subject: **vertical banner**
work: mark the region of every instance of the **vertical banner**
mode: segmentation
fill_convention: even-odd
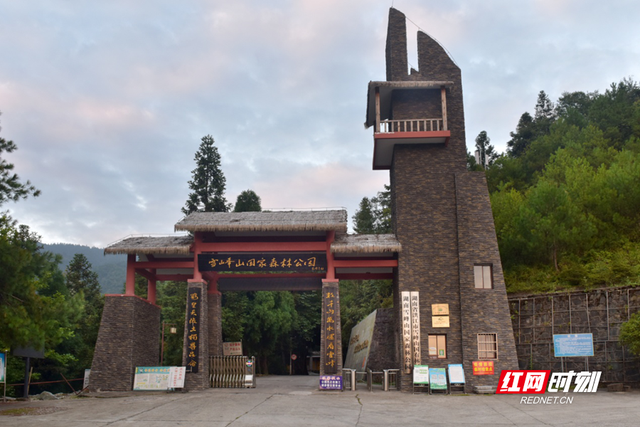
[[[412,361],[411,322],[410,292],[403,291],[401,294],[401,310],[403,345],[403,365],[405,373],[410,373],[413,365]]]
[[[6,357],[5,353],[0,353],[0,383],[6,383],[5,377],[6,375],[5,371],[6,363]]]
[[[420,365],[421,363],[420,329],[419,297],[419,292],[410,292],[410,296],[411,300],[410,302],[411,312],[412,345],[413,355],[413,365]]]
[[[326,286],[323,290],[323,326],[325,329],[325,344],[324,348],[325,354],[325,360],[324,373],[328,375],[334,375],[338,373],[337,346],[342,344],[337,342],[336,337],[336,320],[339,315],[336,310],[337,306],[337,301],[336,296],[337,292],[337,286]]]
[[[201,302],[202,290],[199,288],[190,288],[188,295],[187,328],[187,352],[186,365],[190,373],[198,373],[199,365],[199,360],[198,356],[199,352],[199,324],[201,320],[199,314],[201,311]]]

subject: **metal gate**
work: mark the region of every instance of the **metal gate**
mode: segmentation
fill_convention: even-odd
[[[256,388],[255,365],[255,357],[239,356],[210,356],[210,383],[212,388],[244,388],[242,387],[252,388]]]

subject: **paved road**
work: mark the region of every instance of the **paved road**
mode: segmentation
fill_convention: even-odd
[[[87,398],[69,398],[62,400],[0,403],[0,413],[7,409],[36,408],[44,414],[17,416],[0,415],[0,427],[21,426],[73,427],[88,426],[159,426],[230,426],[234,427],[255,426],[409,426],[446,425],[481,426],[596,425],[601,426],[640,425],[640,392],[614,393],[603,391],[593,394],[566,393],[574,398],[572,404],[522,404],[520,395],[461,395],[443,396],[403,393],[397,391],[385,392],[381,390],[367,391],[365,386],[356,391],[334,392],[322,392],[317,390],[318,377],[258,377],[258,387],[254,389],[211,389],[199,392],[179,393],[140,392],[118,393],[104,393]]]

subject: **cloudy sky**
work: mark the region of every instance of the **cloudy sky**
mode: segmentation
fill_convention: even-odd
[[[364,130],[367,82],[385,79],[384,51],[388,10],[391,4],[408,16],[409,62],[417,68],[416,37],[418,27],[442,43],[462,70],[468,148],[483,129],[501,152],[523,111],[533,112],[538,91],[545,90],[554,101],[565,91],[604,91],[612,83],[627,77],[640,78],[640,15],[637,1],[547,0],[391,0],[304,0],[162,1],[0,0],[0,136],[15,141],[19,150],[5,156],[24,180],[28,179],[43,192],[40,197],[1,206],[22,223],[28,224],[47,243],[61,242],[103,246],[131,234],[170,234],[180,218],[201,137],[210,133],[216,140],[227,182],[226,198],[233,203],[241,191],[252,188],[262,199],[263,208],[312,208],[345,207],[351,217],[362,197],[375,195],[388,181],[388,171],[372,171],[372,129]]]

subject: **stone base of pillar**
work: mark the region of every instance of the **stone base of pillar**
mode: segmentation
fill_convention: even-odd
[[[185,377],[185,390],[196,390],[209,388],[209,333],[208,310],[208,284],[204,282],[189,282],[187,296],[186,316],[184,336],[183,357],[183,366],[186,366],[187,370]]]
[[[132,390],[135,370],[135,366],[154,366],[158,365],[160,354],[160,308],[137,296],[115,295],[106,295],[105,303],[93,359],[89,381],[89,391],[125,391]]]

